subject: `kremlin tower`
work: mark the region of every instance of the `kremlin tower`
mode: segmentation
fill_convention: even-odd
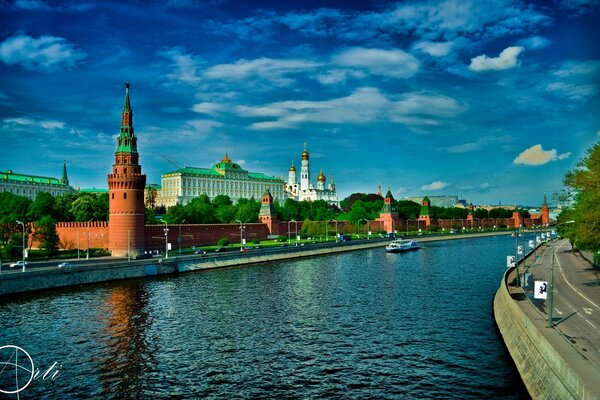
[[[132,109],[130,105],[129,90],[130,84],[126,83],[125,99],[122,114],[122,124],[119,136],[117,140],[117,148],[115,154],[115,163],[112,169],[112,173],[108,174],[109,198],[109,248],[113,256],[124,257],[128,255],[135,256],[144,252],[145,240],[145,223],[144,190],[146,182],[146,176],[142,174],[137,147],[137,139],[134,134]]]

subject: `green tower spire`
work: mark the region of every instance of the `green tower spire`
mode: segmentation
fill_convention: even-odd
[[[62,178],[61,180],[63,184],[68,185],[69,183],[67,172],[66,160],[64,160],[63,167],[63,171]]]
[[[129,90],[130,85],[127,81],[125,85],[126,90],[124,103],[122,113],[122,124],[120,133],[117,142],[117,146],[116,153],[137,153],[137,138],[135,137],[133,125],[133,114],[130,103]]]

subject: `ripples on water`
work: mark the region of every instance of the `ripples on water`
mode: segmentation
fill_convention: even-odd
[[[0,303],[0,344],[15,344],[27,350],[42,370],[58,361],[61,373],[54,381],[35,381],[21,393],[21,398],[56,398],[326,398],[357,399],[384,398],[528,398],[524,388],[497,333],[492,314],[492,299],[504,270],[505,255],[513,251],[514,241],[497,238],[428,243],[420,251],[390,255],[379,249],[242,268],[209,271],[168,278],[128,281],[26,296]]]

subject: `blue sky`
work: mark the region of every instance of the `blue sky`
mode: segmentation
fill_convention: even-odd
[[[66,159],[71,183],[76,187],[104,187],[113,161],[126,80],[131,82],[131,98],[142,166],[149,183],[160,183],[160,174],[176,169],[162,155],[188,166],[207,167],[220,160],[225,152],[250,171],[285,177],[292,160],[298,166],[305,141],[308,146],[313,181],[321,170],[334,177],[341,198],[352,193],[391,189],[395,197],[423,195],[455,195],[477,204],[514,204],[539,205],[544,196],[560,191],[563,177],[600,137],[600,0],[570,0],[537,2],[464,0],[383,2],[377,1],[197,1],[193,0],[105,2],[21,0],[0,2],[0,123],[1,127],[0,170],[59,177]]]

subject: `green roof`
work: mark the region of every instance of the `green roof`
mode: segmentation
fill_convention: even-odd
[[[218,162],[211,169],[205,168],[189,167],[185,167],[178,170],[166,173],[164,175],[182,174],[183,175],[197,175],[218,177],[222,177],[227,171],[246,172],[249,178],[255,180],[266,180],[276,182],[281,182],[281,179],[276,177],[267,175],[260,173],[249,172],[245,170],[239,165],[235,163],[230,163]]]
[[[49,177],[30,175],[25,174],[15,173],[11,170],[6,171],[0,171],[0,179],[5,180],[24,182],[44,184],[48,184],[60,186],[69,186],[60,180],[55,178]]]
[[[94,187],[90,188],[80,188],[79,187],[78,192],[83,193],[108,193],[109,191],[109,189],[101,188],[97,188]]]

